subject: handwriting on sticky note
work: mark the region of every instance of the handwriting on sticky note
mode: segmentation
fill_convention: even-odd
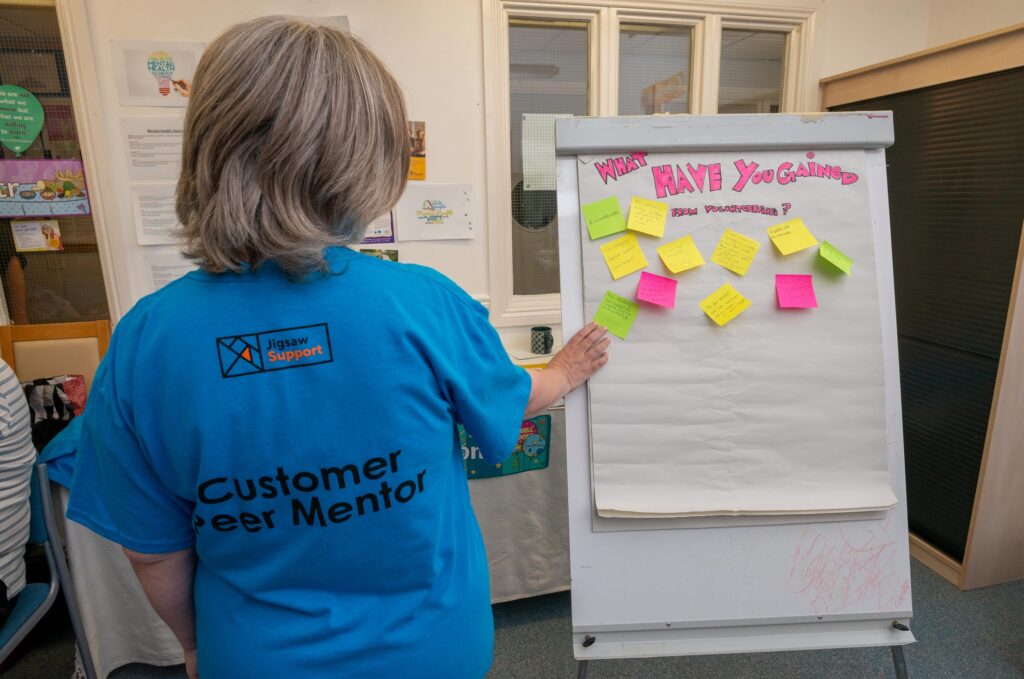
[[[637,197],[632,197],[627,227],[630,230],[661,238],[664,234],[665,224],[668,214],[668,204]]]
[[[607,290],[594,317],[594,322],[607,328],[610,333],[622,339],[626,339],[639,310],[639,304]]]
[[[617,279],[646,267],[648,263],[639,244],[635,234],[629,233],[627,235],[608,242],[600,248],[613,278]]]
[[[751,302],[732,286],[726,283],[700,302],[701,309],[719,326],[724,326],[750,306]]]
[[[812,275],[786,275],[778,274],[776,278],[776,287],[778,304],[780,308],[814,308],[818,306],[813,287]]]
[[[819,248],[819,253],[820,257],[841,271],[848,275],[852,275],[852,270],[853,260],[827,241],[822,241]]]
[[[677,280],[657,275],[645,271],[641,273],[636,296],[637,300],[667,308],[675,308]]]
[[[800,218],[796,218],[767,228],[768,235],[781,254],[785,256],[819,244]]]
[[[726,229],[712,255],[712,261],[741,276],[745,274],[759,249],[760,245],[757,241],[734,231],[730,229]]]
[[[626,230],[626,222],[621,211],[617,197],[614,196],[582,206],[583,217],[586,223],[591,240],[597,239]]]
[[[667,269],[673,273],[678,273],[704,265],[705,261],[694,242],[692,236],[688,235],[657,248],[657,251]]]

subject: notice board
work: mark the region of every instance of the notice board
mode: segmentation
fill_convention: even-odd
[[[913,636],[890,627],[893,619],[908,618],[911,610],[898,372],[883,149],[892,143],[891,117],[884,112],[831,115],[677,116],[557,120],[556,142],[564,332],[571,334],[597,315],[608,293],[619,296],[611,310],[621,338],[614,338],[608,365],[566,401],[573,615],[577,657],[590,658],[908,643]],[[688,236],[704,263],[679,271],[657,250]],[[785,280],[812,281],[815,300],[785,309]],[[616,197],[624,224],[643,211],[655,214],[627,229],[600,204]],[[638,302],[638,285],[651,273],[666,290]],[[731,287],[724,305],[712,306],[723,285]],[[729,244],[730,231],[748,240]],[[582,647],[586,634],[597,641]]]

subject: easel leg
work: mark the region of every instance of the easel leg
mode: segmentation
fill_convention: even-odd
[[[890,646],[895,672],[896,679],[908,679],[908,673],[902,645]]]
[[[589,661],[585,659],[578,661],[578,670],[577,679],[586,679],[588,670],[588,665]]]

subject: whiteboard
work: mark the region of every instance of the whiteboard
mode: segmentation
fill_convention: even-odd
[[[687,523],[681,518],[664,530],[595,530],[591,460],[590,397],[587,390],[576,390],[565,399],[574,647],[577,658],[606,658],[905,644],[913,641],[913,635],[890,627],[894,618],[907,622],[911,614],[910,579],[895,313],[883,149],[893,141],[889,113],[844,114],[570,119],[556,122],[556,140],[563,331],[572,335],[589,317],[585,308],[577,157],[586,154],[611,154],[641,150],[651,153],[857,149],[865,151],[880,329],[888,481],[898,500],[894,509],[869,519],[829,521],[828,517],[758,525]],[[594,636],[594,644],[582,647],[586,635]]]

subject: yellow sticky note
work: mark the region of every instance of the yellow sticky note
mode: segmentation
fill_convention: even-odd
[[[688,235],[657,248],[658,253],[666,268],[673,273],[679,273],[706,264],[694,242],[692,236]]]
[[[768,228],[768,235],[781,254],[785,256],[805,249],[817,245],[817,241],[800,218],[796,218]]]
[[[617,279],[639,270],[645,268],[648,264],[635,234],[629,233],[627,235],[608,242],[600,248],[613,278]]]
[[[719,326],[724,326],[750,306],[751,302],[732,286],[726,283],[700,302],[701,309]]]
[[[756,254],[759,249],[760,245],[757,241],[729,229],[726,229],[712,255],[712,261],[741,276],[745,275]]]
[[[633,197],[631,202],[628,220],[627,229],[660,238],[664,235],[665,225],[668,214],[668,204],[637,197]]]

